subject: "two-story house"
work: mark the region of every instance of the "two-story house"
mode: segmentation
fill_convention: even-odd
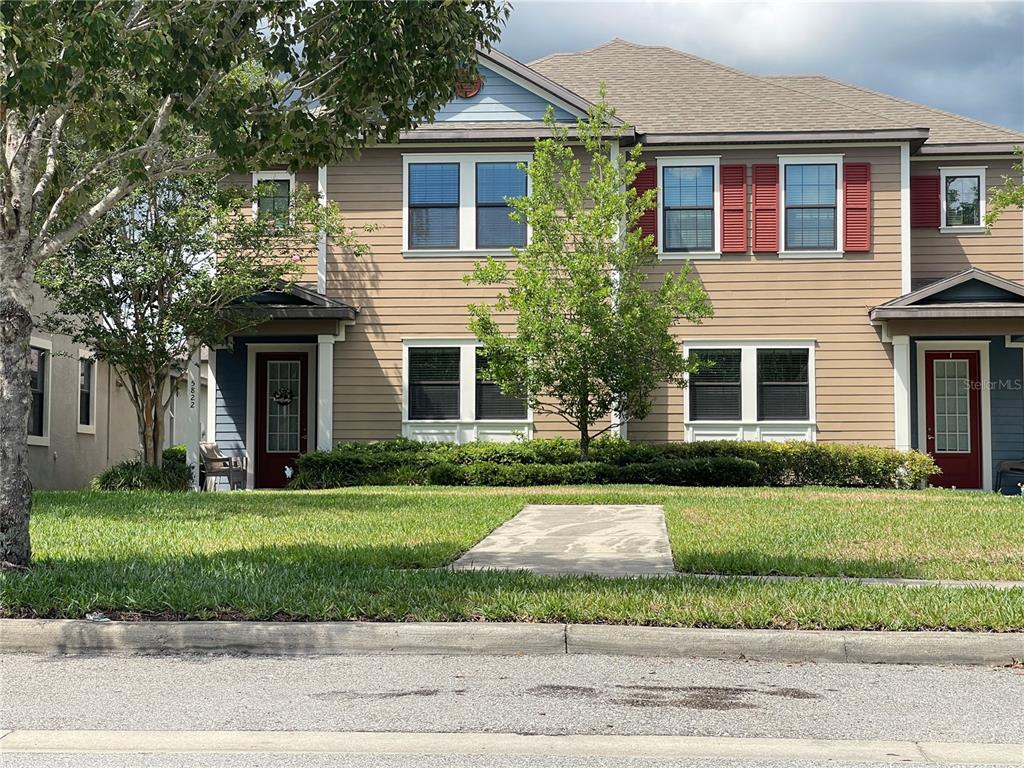
[[[369,148],[356,159],[304,171],[257,170],[252,181],[272,180],[272,191],[259,205],[276,205],[302,183],[341,208],[352,224],[373,224],[369,256],[356,256],[323,241],[300,290],[264,296],[268,322],[211,355],[209,392],[218,444],[249,456],[250,487],[282,485],[296,453],[345,441],[379,440],[403,435],[420,440],[499,440],[572,434],[556,416],[530,412],[477,375],[476,343],[467,329],[467,304],[492,295],[462,279],[485,254],[503,257],[526,242],[527,230],[509,220],[505,198],[526,193],[526,178],[516,163],[527,161],[549,105],[560,123],[572,126],[605,82],[609,101],[630,127],[620,144],[642,143],[646,167],[636,186],[658,189],[658,206],[642,223],[658,244],[657,275],[689,262],[712,299],[715,317],[698,326],[679,326],[680,353],[714,358],[716,366],[692,378],[686,390],[664,388],[650,417],[618,427],[632,440],[809,440],[915,448],[933,453],[944,474],[936,482],[966,488],[992,488],[999,462],[1024,457],[1024,233],[1020,210],[1006,211],[990,232],[983,225],[988,194],[1012,171],[1013,146],[1024,144],[1024,135],[819,76],[759,77],[674,50],[616,40],[589,51],[548,56],[527,66],[497,52],[480,53],[480,82],[460,84],[458,97],[395,145]]]

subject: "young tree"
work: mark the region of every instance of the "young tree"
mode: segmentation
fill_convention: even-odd
[[[1024,147],[1015,147],[1015,153],[1018,161],[1012,166],[1017,173],[1016,179],[1009,176],[1003,176],[1003,186],[995,191],[988,202],[988,208],[985,218],[986,227],[991,227],[997,220],[1001,213],[1006,209],[1011,207],[1024,208],[1024,181],[1021,177],[1021,173],[1024,172]]]
[[[499,0],[433,3],[278,0],[234,0],[230,2],[143,2],[139,0],[29,0],[0,3],[0,494],[0,564],[27,565],[30,560],[28,523],[32,489],[27,475],[27,417],[31,400],[28,369],[33,274],[40,262],[60,252],[123,199],[154,181],[196,171],[242,170],[286,159],[294,167],[323,164],[374,141],[393,141],[400,131],[434,115],[475,63],[476,49],[496,42],[509,7]]]
[[[220,187],[213,174],[198,174],[166,180],[134,193],[58,255],[45,260],[35,275],[55,308],[43,318],[44,327],[93,349],[97,360],[107,361],[124,387],[136,411],[144,461],[157,466],[161,461],[164,417],[174,395],[172,379],[183,375],[190,359],[201,346],[212,346],[260,321],[260,316],[243,299],[263,290],[286,286],[298,274],[300,262],[314,252],[321,232],[359,252],[365,250],[341,222],[337,206],[323,206],[307,188],[299,186],[287,209],[250,217],[245,207],[253,202],[252,190]]]
[[[530,181],[530,195],[510,201],[513,220],[526,223],[533,233],[527,247],[513,250],[516,266],[491,258],[478,265],[466,281],[503,288],[493,305],[470,305],[470,328],[482,343],[487,375],[507,394],[525,399],[536,411],[556,413],[579,431],[581,456],[586,460],[591,440],[611,427],[596,426],[616,410],[622,419],[642,418],[649,412],[653,392],[662,383],[683,384],[683,375],[694,366],[684,359],[671,331],[678,321],[698,322],[711,315],[711,306],[700,284],[690,278],[688,268],[668,273],[654,286],[649,268],[656,260],[653,239],[639,230],[637,220],[657,203],[654,189],[638,195],[631,185],[642,168],[639,145],[617,156],[611,148],[626,128],[612,125],[613,111],[601,96],[601,101],[577,124],[577,136],[587,162],[584,168],[566,129],[557,126],[550,111],[546,120],[553,136],[536,142],[532,161],[525,167]],[[514,328],[507,330],[507,313],[514,313]]]

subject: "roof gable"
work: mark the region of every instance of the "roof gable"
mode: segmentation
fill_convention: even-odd
[[[522,121],[543,122],[549,103],[554,107],[554,118],[561,122],[575,122],[575,116],[561,106],[554,106],[551,97],[545,98],[538,88],[532,90],[502,74],[493,68],[481,65],[478,69],[482,82],[479,91],[469,98],[456,97],[435,114],[435,122],[515,122]]]
[[[973,268],[935,282],[904,295],[881,306],[886,307],[904,307],[964,303],[1024,303],[1024,286],[980,269]]]

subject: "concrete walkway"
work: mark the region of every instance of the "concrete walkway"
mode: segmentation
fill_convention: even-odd
[[[543,575],[577,574],[594,574],[604,576],[667,576],[675,573],[662,507],[657,505],[527,505],[520,513],[497,529],[452,564],[455,569],[487,569],[526,570]]]

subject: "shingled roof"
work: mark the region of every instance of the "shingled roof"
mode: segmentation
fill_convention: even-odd
[[[923,142],[948,144],[1024,142],[1024,135],[824,78],[812,77],[760,77],[668,47],[642,45],[618,39],[583,52],[554,54],[530,63],[530,67],[585,98],[595,100],[601,81],[606,84],[609,102],[647,141],[702,140],[719,134],[728,135],[730,140],[763,139],[773,135],[806,138],[844,138],[853,134],[880,139],[910,139],[918,146]]]
[[[792,76],[774,76],[763,78],[769,81],[783,84],[809,94],[869,110],[898,121],[911,121],[918,125],[926,125],[931,131],[926,145],[952,145],[972,143],[1024,143],[1024,133],[1015,131],[871,90],[864,87],[816,75],[796,75]]]

